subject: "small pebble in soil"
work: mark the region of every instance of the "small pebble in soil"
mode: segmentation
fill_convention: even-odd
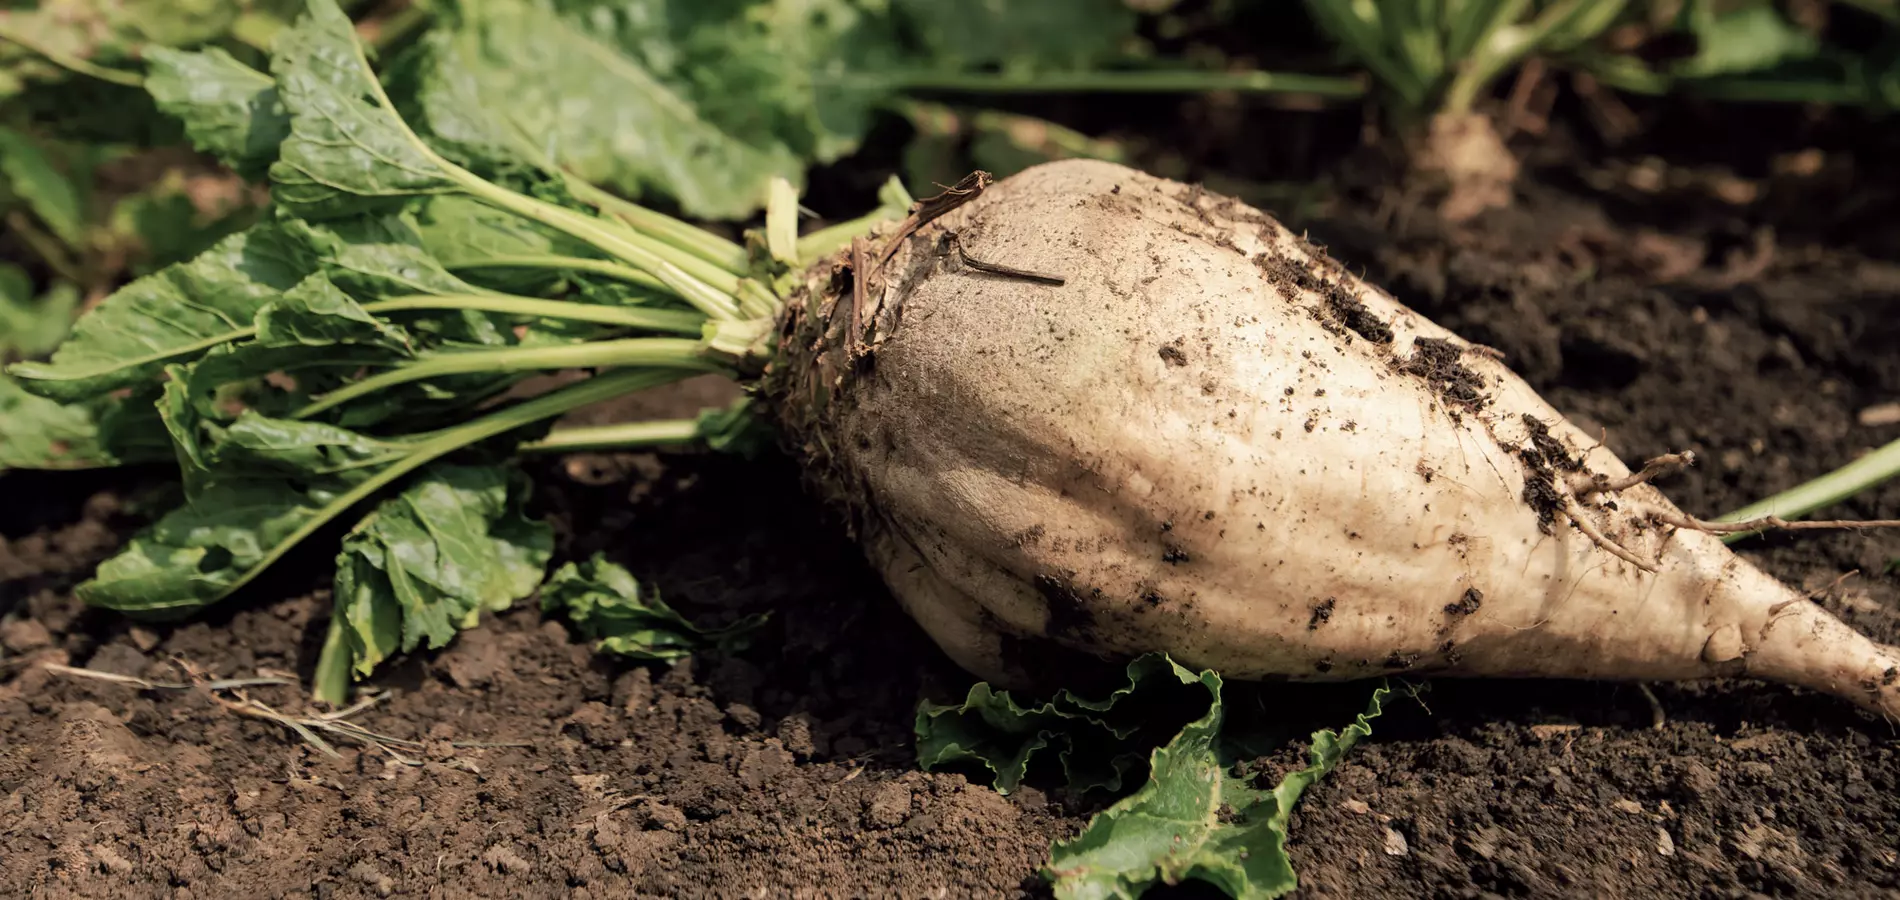
[[[52,645],[53,641],[51,634],[44,625],[34,619],[17,619],[0,624],[0,646],[12,653],[21,654]]]
[[[140,626],[133,626],[128,630],[127,635],[135,647],[142,652],[149,653],[159,645],[161,639],[158,634],[147,628]]]
[[[130,645],[113,643],[102,647],[87,661],[85,668],[94,671],[133,677],[141,677],[149,661],[146,656]]]
[[[890,782],[879,787],[867,799],[864,820],[867,827],[887,829],[896,827],[908,818],[912,797],[910,787],[898,782]]]

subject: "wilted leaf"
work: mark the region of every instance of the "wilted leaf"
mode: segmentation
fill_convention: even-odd
[[[1270,790],[1254,786],[1254,778],[1222,744],[1221,678],[1210,670],[1195,678],[1213,698],[1209,711],[1151,756],[1149,783],[1093,818],[1078,837],[1054,845],[1046,871],[1060,900],[1133,899],[1155,884],[1177,884],[1190,879],[1210,884],[1236,900],[1261,900],[1283,896],[1298,885],[1285,851],[1288,817],[1305,789],[1332,769],[1348,749],[1370,732],[1369,721],[1379,715],[1388,687],[1376,688],[1366,711],[1341,732],[1323,730],[1313,734],[1308,766],[1288,775]],[[1176,672],[1184,681],[1192,676],[1185,669]]]
[[[52,0],[30,4],[9,4],[0,14],[8,40],[0,40],[0,97],[19,92],[30,82],[54,82],[73,76],[59,61],[91,62],[107,69],[130,69],[141,53],[155,46],[187,46],[209,41],[226,32],[237,18],[242,5],[231,0]]]
[[[446,646],[458,631],[475,626],[482,611],[500,611],[534,591],[552,554],[553,536],[548,525],[527,519],[522,512],[530,491],[528,478],[518,471],[499,467],[444,466],[430,471],[400,494],[385,501],[347,536],[337,561],[336,606],[352,651],[354,672],[365,676],[392,653]]]
[[[111,248],[108,252],[125,257],[125,272],[141,277],[200,255],[224,239],[255,224],[262,209],[236,175],[189,174],[173,169],[136,193],[119,196],[108,215],[103,243]]]
[[[702,629],[661,601],[656,592],[645,591],[625,568],[597,554],[587,562],[570,562],[555,572],[541,589],[541,605],[544,612],[565,614],[582,636],[597,641],[597,651],[642,660],[676,659],[704,649],[738,650],[744,647],[751,632],[765,622],[765,615],[749,616],[723,628]]]
[[[1196,678],[1163,655],[1150,653],[1125,667],[1126,682],[1099,699],[1089,699],[1065,689],[1044,703],[1024,704],[1005,691],[994,691],[986,681],[973,686],[961,705],[922,704],[918,711],[915,728],[920,766],[929,770],[964,761],[978,762],[993,774],[995,788],[1005,793],[1016,790],[1039,753],[1052,748],[1071,790],[1082,792],[1094,789],[1121,790],[1124,776],[1139,769],[1146,754],[1200,710],[1199,690],[1182,690]]]
[[[762,416],[751,398],[744,398],[726,407],[709,409],[701,412],[697,419],[699,440],[712,450],[751,458],[775,446],[776,434]]]

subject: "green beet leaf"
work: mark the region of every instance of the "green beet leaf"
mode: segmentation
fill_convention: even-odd
[[[0,469],[37,469],[88,468],[113,464],[112,456],[99,444],[94,412],[85,406],[66,405],[27,393],[10,378],[0,377]]]
[[[599,255],[590,245],[554,230],[465,196],[441,195],[420,203],[411,220],[417,242],[442,266],[486,288],[520,294],[539,294],[553,291],[573,277],[566,271],[516,265],[496,265],[496,260],[566,257],[592,258]]]
[[[1065,689],[1041,703],[1026,703],[983,682],[972,686],[962,704],[921,704],[915,725],[919,763],[925,770],[972,762],[990,771],[995,788],[1005,793],[1016,790],[1037,758],[1048,753],[1060,763],[1068,788],[1079,793],[1097,789],[1120,791],[1127,775],[1140,769],[1147,753],[1205,707],[1194,677],[1162,654],[1149,654],[1132,661],[1125,669],[1125,682],[1096,700]]]
[[[1785,63],[1812,59],[1820,50],[1820,40],[1788,18],[1771,2],[1740,3],[1719,11],[1716,4],[1694,3],[1683,6],[1678,23],[1697,38],[1696,53],[1669,66],[1670,74],[1692,78],[1763,73]]]
[[[457,191],[460,187],[442,161],[419,140],[393,109],[356,39],[352,23],[333,0],[308,0],[305,15],[278,36],[271,64],[279,92],[290,115],[291,129],[269,171],[275,199],[286,209],[312,220],[391,211],[408,197]]]
[[[213,349],[186,370],[184,387],[196,415],[209,419],[228,419],[252,409],[267,415],[286,415],[320,393],[334,389],[367,368],[393,365],[416,357],[418,341],[401,328],[373,316],[321,275],[313,275],[257,314],[255,339]]]
[[[13,380],[0,375],[0,470],[15,469],[57,470],[108,467],[130,462],[160,461],[171,458],[171,449],[160,434],[156,442],[115,441],[111,428],[118,407],[126,401],[110,397],[87,403],[63,404],[26,392]]]
[[[25,133],[0,125],[0,175],[5,181],[3,194],[9,194],[20,199],[56,238],[70,246],[80,246],[85,238],[85,214],[79,190],[65,173],[61,172],[35,141]]]
[[[154,46],[145,53],[148,66],[144,85],[161,111],[180,121],[196,149],[213,155],[221,162],[249,180],[263,177],[277,158],[279,145],[289,136],[290,122],[272,79],[216,47],[194,52]]]
[[[151,381],[168,364],[200,355],[214,346],[247,336],[257,312],[314,271],[315,263],[301,243],[273,226],[259,226],[226,238],[198,257],[134,281],[117,291],[75,324],[72,334],[46,362],[17,363],[11,370],[27,390],[65,403],[89,400],[115,390]]]
[[[726,626],[708,629],[696,625],[663,602],[655,592],[645,591],[625,568],[597,554],[587,562],[571,562],[558,569],[542,588],[541,603],[544,612],[565,614],[582,636],[597,641],[597,650],[637,660],[667,660],[680,658],[703,649],[736,650],[744,648],[752,632],[765,622],[766,615],[752,615]]]
[[[1306,788],[1329,772],[1358,740],[1370,733],[1370,720],[1380,715],[1388,687],[1376,688],[1366,711],[1339,733],[1326,729],[1313,734],[1308,766],[1290,774],[1270,789],[1260,788],[1222,740],[1221,678],[1210,670],[1197,678],[1213,699],[1208,712],[1151,755],[1149,783],[1093,818],[1078,837],[1054,845],[1046,871],[1060,900],[1131,900],[1156,884],[1176,885],[1191,879],[1211,885],[1236,900],[1262,900],[1284,896],[1298,885],[1285,851],[1289,815]]]
[[[936,0],[893,0],[893,7],[934,68],[956,70],[997,66],[1012,74],[1034,71],[1073,71],[1094,68],[1125,53],[1136,30],[1135,6],[1122,0],[1044,0],[1038,3],[1001,5],[941,3]]]
[[[294,223],[290,226],[322,260],[322,268],[332,282],[347,293],[365,300],[421,294],[443,295],[484,293],[448,271],[431,255],[412,226],[400,216],[358,217],[324,224]]]
[[[322,493],[300,491],[282,482],[246,481],[205,488],[191,504],[172,511],[128,543],[125,548],[99,566],[93,578],[77,587],[76,594],[86,603],[144,619],[165,620],[188,616],[232,591],[250,571],[264,563],[268,553],[307,525],[326,501]]]
[[[130,277],[141,277],[196,257],[229,236],[249,228],[265,217],[263,204],[254,203],[248,193],[236,195],[233,203],[207,212],[194,203],[190,182],[182,170],[174,167],[140,191],[118,197],[104,217],[104,233],[97,236],[116,253],[126,253],[124,272]]]
[[[429,470],[399,494],[384,501],[345,538],[337,563],[335,602],[351,651],[353,672],[362,677],[393,653],[446,646],[458,631],[475,626],[482,611],[501,611],[532,592],[542,579],[553,549],[552,530],[544,523],[528,520],[522,512],[530,493],[529,480],[518,471],[500,467],[441,466]]]
[[[612,43],[542,5],[522,0],[463,0],[450,24],[429,43],[432,64],[421,80],[420,98],[424,121],[450,152],[471,162],[497,158],[537,159],[546,155],[581,178],[637,197],[655,193],[675,198],[687,214],[712,218],[741,218],[759,207],[772,176],[801,180],[804,167],[797,154],[780,142],[750,143],[700,116],[693,104]]]
[[[69,331],[80,300],[79,288],[67,282],[57,283],[43,295],[35,297],[32,279],[23,268],[9,263],[0,262],[0,357],[12,352],[27,356],[39,355],[54,349]]]
[[[851,0],[804,0],[794,3],[747,0],[683,4],[664,0],[554,0],[566,20],[613,45],[691,103],[700,116],[743,141],[758,146],[782,144],[809,161],[830,162],[854,150],[869,127],[872,110],[891,93],[872,78],[844,78],[847,74],[886,71],[904,56],[894,22],[878,8]]]
[[[322,423],[278,420],[246,412],[227,425],[198,417],[184,392],[189,373],[175,365],[159,406],[176,445],[187,496],[186,502],[140,533],[74,592],[86,603],[141,617],[161,619],[183,617],[230,594],[306,536],[353,505],[351,491],[371,481],[388,465],[402,458],[409,448]]]

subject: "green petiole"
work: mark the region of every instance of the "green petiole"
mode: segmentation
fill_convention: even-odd
[[[711,318],[725,320],[742,318],[736,294],[740,289],[741,277],[699,257],[613,221],[602,220],[503,188],[442,157],[396,116],[407,141],[470,197],[565,233],[656,277],[662,284]],[[378,79],[370,78],[367,82],[380,106],[393,114],[397,108]],[[365,72],[374,72],[360,43],[351,43],[359,68]]]
[[[482,373],[501,373],[585,368],[624,367],[657,368],[697,372],[721,372],[724,368],[706,353],[707,346],[703,341],[678,338],[631,338],[552,347],[529,347],[444,353],[426,357],[337,389],[290,415],[294,419],[305,419],[352,400],[410,382],[452,375]]]
[[[653,275],[630,266],[608,260],[554,255],[502,255],[448,265],[451,270],[463,270],[489,268],[518,268],[566,270],[596,274],[655,290],[667,290],[666,285]]]
[[[696,313],[672,310],[648,310],[500,295],[418,295],[364,303],[362,309],[373,314],[415,310],[448,310],[467,309],[540,318],[590,322],[686,335],[700,335],[706,318]],[[257,336],[257,328],[249,325],[160,352],[91,369],[58,373],[58,380],[80,380],[199,354],[224,344],[250,339]],[[8,369],[8,373],[28,380],[48,380],[53,371],[43,363],[21,362]]]
[[[648,447],[690,444],[700,440],[700,422],[695,419],[674,419],[557,429],[541,440],[522,444],[517,451],[524,454],[565,453],[604,450],[624,450]]]
[[[430,309],[462,309],[518,316],[594,323],[683,335],[700,335],[707,319],[698,313],[689,311],[605,306],[591,304],[508,296],[470,295],[419,295],[364,304],[364,309],[373,313],[382,313]]]
[[[743,274],[747,269],[748,260],[746,252],[740,245],[705,230],[624,199],[579,178],[569,178],[566,185],[577,198],[619,218],[636,231],[650,235],[735,275]]]

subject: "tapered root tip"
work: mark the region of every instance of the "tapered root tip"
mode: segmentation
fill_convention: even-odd
[[[1877,644],[1811,602],[1798,602],[1779,612],[1763,627],[1759,643],[1745,657],[1746,672],[1752,676],[1803,686],[1846,699],[1893,722],[1900,723],[1900,647]]]

